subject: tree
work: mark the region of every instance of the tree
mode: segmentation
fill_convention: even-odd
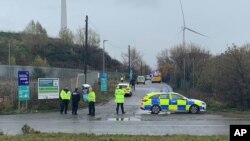
[[[42,59],[38,54],[35,58],[34,63],[33,61],[33,66],[40,66],[38,67],[45,66],[49,66],[46,59]]]
[[[171,75],[172,77],[174,76],[173,67],[173,62],[170,57],[168,51],[168,49],[166,49],[158,53],[157,57],[158,71],[159,69],[162,75],[164,83],[165,82],[169,82],[170,80]]]
[[[131,70],[134,70],[132,71],[136,74],[134,75],[140,74],[141,66],[141,62],[143,61],[142,59],[142,55],[138,50],[137,52],[136,48],[132,48],[130,51],[130,64]],[[123,63],[123,64],[127,69],[129,65],[128,59],[129,61],[128,57],[129,59],[129,54],[127,53],[122,53]],[[124,70],[127,71],[129,70]]]
[[[195,85],[200,76],[202,70],[205,65],[209,60],[210,56],[209,51],[207,51],[204,49],[203,49],[198,45],[192,44],[190,44],[185,47],[185,48],[181,45],[174,46],[174,47],[170,49],[170,56],[168,59],[173,62],[172,67],[173,65],[175,76],[176,76],[177,86],[180,86],[181,79],[183,82],[184,76],[184,71],[185,73],[185,81],[187,81],[183,83],[191,83],[195,88]],[[185,71],[184,69],[185,67]]]
[[[69,46],[72,46],[73,44],[73,37],[74,39],[73,33],[70,29],[66,28],[62,28],[59,33],[59,38],[60,36],[61,41]]]
[[[11,66],[12,65],[16,65],[16,60],[15,56],[11,56],[10,61]]]
[[[42,27],[42,26],[37,20],[36,24],[33,19],[26,27],[22,33],[22,39],[29,52],[32,54],[36,54],[37,53],[35,48],[42,49],[44,49],[48,42],[48,37],[46,29]],[[29,60],[33,60],[33,56],[29,56]]]
[[[74,42],[79,45],[82,46],[85,44],[85,28],[83,28],[79,27],[76,31],[74,38]]]
[[[100,46],[100,36],[97,32],[90,28],[89,27],[88,34],[88,43],[89,47],[94,47],[96,48]],[[74,40],[76,44],[83,46],[85,43],[85,38],[86,40],[85,33],[85,28],[83,28],[79,27],[79,30],[78,28],[74,37]]]
[[[236,107],[244,109],[244,110],[249,108],[250,106],[250,94],[249,96],[250,90],[250,84],[249,86],[250,77],[249,73],[250,69],[250,60],[249,62],[250,56],[249,58],[250,50],[250,45],[248,44],[241,47],[237,47],[236,45],[232,45],[234,46],[228,48],[226,52],[220,56],[220,62],[221,62],[217,67],[219,72],[216,76],[215,83],[216,81],[217,85],[215,85],[215,92],[220,100],[226,102],[227,105],[231,107]]]

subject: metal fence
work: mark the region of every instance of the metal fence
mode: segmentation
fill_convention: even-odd
[[[7,65],[0,65],[0,108],[4,108],[7,106],[12,105],[16,105],[18,100],[18,71],[29,71],[30,75],[30,96],[31,100],[30,103],[32,103],[37,102],[38,92],[37,87],[38,89],[38,78],[59,78],[59,85],[60,89],[65,87],[66,86],[70,88],[72,90],[77,87],[79,88],[82,86],[80,85],[84,83],[85,78],[83,70],[77,69],[60,68],[46,67],[21,66]],[[99,80],[99,72],[95,70],[88,70],[87,72],[87,76],[86,80],[88,84],[93,85],[93,84],[98,82]],[[119,78],[120,74],[119,72],[108,72],[108,80],[116,79],[117,80]]]

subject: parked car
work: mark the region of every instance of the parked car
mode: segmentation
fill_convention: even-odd
[[[145,86],[145,81],[146,81],[144,76],[138,76],[137,79],[136,83],[139,84],[144,84]]]
[[[194,99],[190,99],[180,94],[173,92],[151,92],[153,93],[148,93],[141,101],[141,107],[139,107],[143,110],[147,110],[152,112],[150,113],[157,114],[161,112],[159,111],[165,111],[184,112],[189,112],[195,114],[201,112],[205,112],[206,110],[206,103],[200,100]]]

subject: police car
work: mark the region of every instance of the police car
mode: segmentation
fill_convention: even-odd
[[[125,96],[131,96],[132,94],[132,89],[130,84],[125,82],[121,83],[120,82],[117,86],[117,87],[121,87],[125,93]]]
[[[141,109],[151,111],[151,113],[156,114],[160,113],[160,111],[165,111],[184,112],[189,112],[193,114],[195,114],[201,112],[205,112],[206,110],[206,103],[202,101],[195,99],[190,99],[180,94],[173,92],[151,92],[153,93],[148,93],[141,101]]]

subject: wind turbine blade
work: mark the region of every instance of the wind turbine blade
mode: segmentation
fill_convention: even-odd
[[[196,31],[186,27],[184,28],[194,33],[201,35],[201,36],[208,37],[208,36],[200,33]]]
[[[179,0],[181,8],[183,20],[183,25],[185,29],[186,24],[185,26],[185,19],[183,9],[181,0]]]

